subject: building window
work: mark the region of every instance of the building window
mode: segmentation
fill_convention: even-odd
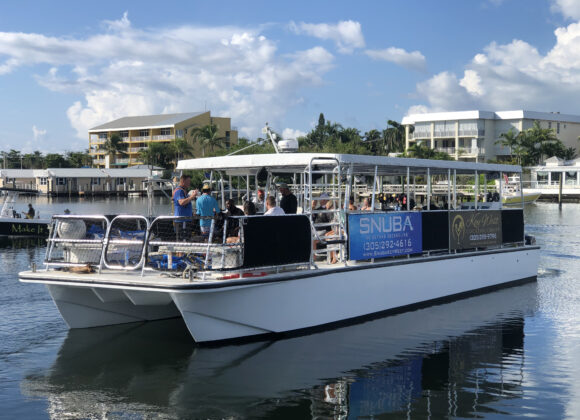
[[[548,129],[551,129],[552,127],[552,122],[548,122]]]
[[[48,180],[47,177],[43,177],[39,178],[39,184],[42,186],[46,186],[48,184]]]
[[[128,138],[129,136],[129,131],[124,130],[126,131],[121,131],[119,132],[119,136],[122,138]]]
[[[103,133],[99,133],[98,136],[99,140],[106,140],[107,138],[107,132],[101,132]]]
[[[139,136],[142,137],[148,137],[149,135],[149,130],[139,130]]]
[[[65,178],[61,178],[57,177],[56,180],[56,185],[62,186],[67,185],[67,179]]]
[[[170,128],[161,128],[160,131],[160,135],[166,136],[170,135]]]
[[[91,178],[91,185],[100,185],[101,183],[101,179],[99,178],[93,178],[95,177]]]
[[[558,121],[557,126],[557,131],[556,131],[558,135],[560,132],[560,124]]]
[[[178,129],[180,130],[176,130],[176,137],[179,138],[184,138],[184,130],[182,129]]]
[[[126,177],[122,177],[120,178],[116,178],[116,185],[122,185],[126,184]]]

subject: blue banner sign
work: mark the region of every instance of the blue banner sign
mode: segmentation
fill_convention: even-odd
[[[349,259],[354,260],[360,260],[418,253],[422,253],[422,221],[421,214],[417,212],[390,212],[388,213],[366,213],[349,214],[348,219],[349,249]]]

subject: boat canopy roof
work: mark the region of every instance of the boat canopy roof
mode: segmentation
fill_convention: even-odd
[[[265,167],[275,172],[282,172],[295,173],[303,171],[311,164],[319,166],[340,164],[345,167],[352,166],[354,173],[374,173],[376,166],[378,175],[390,175],[406,173],[407,166],[412,174],[425,174],[428,167],[431,174],[443,174],[455,170],[459,174],[490,173],[504,172],[509,173],[522,173],[521,166],[500,164],[491,164],[467,162],[378,156],[343,154],[319,153],[282,153],[280,154],[268,154],[236,155],[183,160],[179,161],[177,169],[182,170],[209,170],[222,171],[230,175],[252,174]]]

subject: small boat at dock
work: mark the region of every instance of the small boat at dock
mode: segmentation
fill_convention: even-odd
[[[9,236],[20,237],[24,236],[33,237],[46,237],[49,233],[49,225],[51,222],[51,218],[42,218],[37,214],[32,218],[27,217],[26,212],[20,212],[15,209],[16,200],[18,196],[18,192],[4,190],[4,196],[1,210],[0,211],[0,236]]]

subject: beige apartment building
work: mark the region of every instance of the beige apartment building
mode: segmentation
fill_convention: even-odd
[[[224,145],[227,149],[238,142],[238,134],[236,128],[231,126],[231,119],[224,117],[212,117],[209,110],[204,112],[125,117],[100,125],[89,130],[89,153],[93,159],[93,167],[101,168],[110,167],[126,167],[138,165],[143,163],[140,157],[140,152],[148,147],[152,143],[160,143],[169,144],[177,138],[184,138],[194,146],[194,157],[200,157],[202,153],[201,147],[193,139],[193,129],[211,124],[215,124],[218,128],[218,136],[225,138]],[[115,134],[119,135],[128,146],[125,154],[115,159],[110,159],[103,147],[105,141]]]
[[[414,114],[404,117],[402,122],[406,130],[406,149],[418,142],[425,144],[438,151],[447,153],[457,160],[484,162],[491,159],[500,159],[511,154],[510,149],[495,143],[503,133],[507,133],[511,128],[517,133],[532,127],[535,120],[539,121],[541,127],[553,129],[556,135],[566,146],[578,149],[580,132],[580,116],[556,113],[527,111],[522,110],[494,112],[474,110],[466,111]],[[415,131],[409,130],[412,125]]]

